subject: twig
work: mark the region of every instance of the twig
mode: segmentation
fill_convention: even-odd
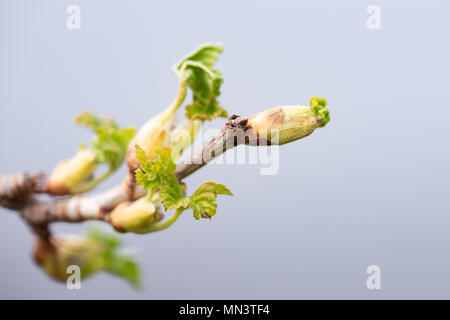
[[[251,144],[251,142],[256,140],[254,135],[247,126],[248,118],[235,115],[233,115],[227,122],[219,134],[203,147],[202,149],[195,153],[187,160],[178,165],[175,174],[180,180],[191,174],[201,168],[212,160],[225,152],[229,149],[241,144]]]
[[[123,202],[137,199],[145,196],[146,192],[138,186],[130,174],[120,185],[94,196],[76,195],[66,198],[54,198],[49,201],[39,199],[35,194],[45,192],[40,184],[43,174],[31,176],[23,172],[17,174],[8,176],[0,176],[0,206],[19,211],[23,219],[38,231],[47,230],[47,225],[54,222],[66,222],[75,223],[90,220],[102,220],[109,223],[109,213],[118,205]],[[213,139],[187,161],[177,165],[176,175],[180,180],[186,177],[229,149],[241,143],[248,143],[254,139],[248,135],[247,118],[234,115],[228,121],[218,136]],[[39,237],[41,232],[35,232]]]
[[[15,210],[19,210],[26,205],[30,197],[37,188],[39,182],[45,175],[41,173],[30,176],[27,172],[20,172],[15,174],[9,175],[0,176],[0,205],[9,209]]]

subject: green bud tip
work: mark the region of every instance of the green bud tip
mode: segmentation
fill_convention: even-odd
[[[317,117],[321,117],[320,125],[319,123],[318,127],[324,127],[330,120],[329,110],[326,108],[327,104],[327,102],[324,98],[320,98],[316,96],[312,96],[310,100],[310,105],[312,113]]]

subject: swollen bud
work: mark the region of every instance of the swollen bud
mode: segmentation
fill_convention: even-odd
[[[253,130],[253,136],[250,140],[250,144],[258,144],[262,141],[266,141],[270,144],[275,144],[282,145],[305,137],[311,134],[316,128],[325,126],[329,121],[329,112],[326,106],[326,100],[312,96],[310,106],[286,106],[273,108],[259,113],[250,117],[247,124],[249,129]]]
[[[51,277],[58,281],[64,281],[68,278],[67,269],[70,265],[77,265],[82,271],[82,276],[84,277],[90,275],[92,268],[87,266],[93,263],[98,253],[100,253],[97,246],[92,246],[85,238],[72,236],[67,236],[63,238],[54,238],[49,242],[36,237],[34,253],[35,260],[46,272]]]
[[[55,195],[63,195],[84,192],[89,184],[90,180],[92,180],[94,171],[96,169],[97,165],[94,153],[90,150],[80,150],[72,159],[63,161],[56,166],[47,182],[46,186],[49,193]]]
[[[172,150],[172,159],[174,162],[178,159],[185,149],[186,149],[191,145],[198,135],[200,131],[203,121],[199,120],[193,120],[187,119],[173,130],[172,130],[168,144],[168,145]]]
[[[134,172],[139,166],[136,154],[136,145],[139,145],[145,152],[150,159],[154,159],[156,156],[155,150],[161,148],[169,139],[170,134],[169,133],[174,122],[177,108],[170,106],[169,108],[147,121],[144,125],[138,132],[135,138],[130,143],[127,153],[127,161],[130,171]]]
[[[163,218],[162,212],[152,202],[148,201],[146,197],[145,197],[133,202],[124,202],[118,205],[112,212],[110,216],[112,225],[119,231],[124,232],[131,232],[139,234],[144,234],[149,232],[153,224]]]

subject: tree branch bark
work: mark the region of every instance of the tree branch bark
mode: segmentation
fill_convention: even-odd
[[[33,230],[47,230],[47,224],[55,222],[64,222],[75,223],[90,220],[101,220],[110,223],[109,214],[116,206],[125,201],[131,201],[145,196],[146,192],[135,183],[133,176],[129,175],[121,184],[102,193],[93,196],[75,195],[68,198],[54,198],[49,201],[39,199],[36,194],[45,192],[42,186],[43,174],[31,176],[23,171],[14,175],[0,176],[0,206],[20,212],[23,219],[32,226]],[[246,134],[248,130],[247,123],[248,119],[234,114],[227,122],[219,134],[200,150],[192,155],[188,160],[183,162],[178,165],[175,173],[178,179],[182,179],[199,169],[229,149],[239,144],[248,143],[254,139]],[[41,234],[34,232],[39,236]]]
[[[178,165],[175,173],[178,179],[182,179],[201,168],[211,161],[225,152],[229,149],[241,144],[249,143],[251,141],[255,140],[253,136],[247,134],[249,128],[247,127],[248,118],[236,115],[232,115],[221,132],[200,150],[192,155],[190,158]]]

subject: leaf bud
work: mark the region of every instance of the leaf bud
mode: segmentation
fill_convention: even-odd
[[[50,176],[46,184],[46,187],[49,193],[55,195],[63,195],[79,193],[84,191],[89,182],[93,177],[93,173],[97,166],[95,155],[91,150],[84,149],[79,151],[74,157],[69,160],[64,160],[57,165]]]
[[[133,172],[139,167],[136,155],[136,145],[139,145],[145,152],[150,159],[156,158],[155,150],[160,148],[169,140],[170,134],[170,130],[175,120],[176,110],[178,110],[171,105],[168,109],[148,120],[138,132],[135,138],[131,142],[128,148],[127,155],[127,161],[130,171]]]
[[[145,197],[133,202],[124,202],[118,205],[112,212],[110,216],[112,225],[119,231],[124,232],[131,232],[139,234],[144,234],[149,232],[152,225],[163,218],[163,215],[159,208],[149,201]]]
[[[250,144],[255,145],[264,140],[269,144],[273,144],[282,145],[305,137],[311,134],[317,128],[325,126],[330,121],[329,112],[326,106],[326,100],[316,97],[311,98],[310,106],[285,106],[269,109],[249,117],[247,125],[252,131],[254,136],[250,140]]]

